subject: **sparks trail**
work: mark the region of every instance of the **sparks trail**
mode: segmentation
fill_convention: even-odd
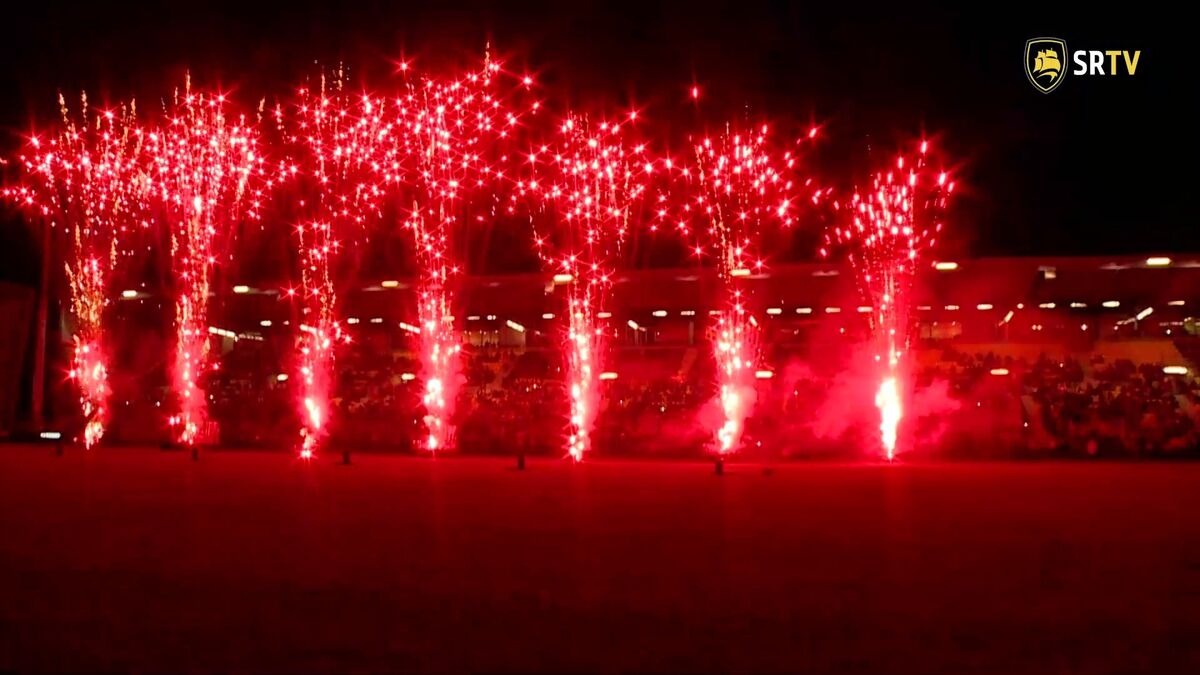
[[[746,421],[754,408],[756,365],[758,361],[759,326],[749,307],[745,279],[766,268],[759,251],[766,227],[792,227],[800,188],[794,177],[797,159],[793,151],[779,151],[770,142],[767,124],[751,132],[737,132],[729,127],[717,137],[705,137],[693,143],[694,163],[679,170],[688,194],[677,228],[680,235],[694,239],[693,251],[699,262],[709,257],[714,261],[721,285],[723,300],[712,329],[713,352],[718,374],[718,393],[716,402],[721,412],[721,422],[713,429],[714,451],[721,456],[738,450]],[[818,199],[821,192],[814,190],[811,198]],[[805,181],[804,186],[811,189],[811,181]]]
[[[311,459],[328,433],[334,382],[332,378],[337,346],[351,341],[338,319],[337,267],[346,246],[362,242],[368,222],[379,218],[387,186],[397,178],[396,122],[391,116],[387,100],[347,92],[344,71],[339,70],[330,83],[323,74],[318,89],[300,87],[292,104],[275,108],[274,119],[290,158],[278,165],[274,180],[293,197],[292,211],[297,217],[294,233],[299,255],[300,298],[302,318],[297,339],[295,366],[299,376],[298,408],[302,422],[299,456]]]
[[[89,449],[102,439],[109,414],[110,389],[108,346],[104,332],[105,314],[113,289],[113,279],[123,238],[144,225],[146,189],[142,163],[142,129],[136,125],[134,104],[105,111],[90,110],[86,95],[81,95],[79,114],[73,115],[60,94],[61,127],[46,141],[33,137],[18,162],[25,182],[4,190],[5,197],[43,217],[56,232],[55,244],[67,244],[64,256],[70,295],[69,311],[74,322],[71,378],[79,389],[81,411],[84,417],[83,442]]]
[[[189,77],[182,92],[177,91],[165,112],[163,122],[146,135],[154,204],[169,234],[172,271],[175,277],[175,352],[173,360],[173,389],[177,399],[177,413],[170,420],[182,445],[195,445],[206,420],[206,402],[201,380],[210,367],[208,351],[208,305],[213,267],[226,258],[217,252],[227,246],[239,217],[257,217],[261,202],[260,188],[250,186],[252,178],[261,171],[263,161],[257,150],[257,130],[241,115],[227,114],[225,96],[192,91]]]
[[[924,255],[934,247],[942,230],[945,207],[954,185],[945,172],[932,172],[927,165],[928,143],[923,141],[915,158],[897,157],[894,167],[874,174],[868,192],[855,192],[849,203],[847,224],[834,227],[826,236],[826,247],[819,252],[826,257],[834,245],[848,249],[848,258],[857,275],[862,293],[872,308],[872,326],[875,343],[875,360],[880,366],[882,380],[874,401],[881,413],[881,440],[887,459],[892,460],[896,454],[897,430],[903,415],[904,386],[902,363],[910,341],[912,289],[915,277],[924,264]]]
[[[450,78],[424,78],[396,101],[404,163],[411,169],[408,179],[396,182],[404,227],[412,234],[417,272],[417,307],[423,369],[426,436],[423,446],[432,453],[452,445],[454,433],[452,418],[461,378],[459,361],[461,343],[453,321],[454,288],[463,270],[455,255],[453,241],[457,231],[461,235],[470,225],[467,213],[478,199],[494,210],[496,185],[504,178],[505,142],[511,139],[518,117],[509,100],[515,91],[529,83],[511,81],[496,62],[487,57],[481,69]]]
[[[645,144],[628,140],[628,126],[605,121],[593,126],[584,118],[569,115],[560,127],[556,143],[538,147],[528,155],[532,174],[520,187],[539,201],[534,220],[536,250],[543,264],[566,289],[566,336],[563,350],[568,374],[569,427],[565,452],[577,462],[590,450],[592,433],[600,405],[599,378],[604,369],[605,331],[599,317],[609,301],[615,268],[630,227],[631,215],[647,194],[648,181],[654,170],[654,163],[646,156]]]

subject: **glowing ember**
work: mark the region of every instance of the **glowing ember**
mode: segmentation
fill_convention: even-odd
[[[135,125],[133,105],[108,111],[91,111],[84,95],[78,116],[73,116],[60,95],[61,129],[47,141],[31,137],[26,153],[18,157],[26,182],[3,191],[5,197],[45,219],[47,226],[68,237],[69,245],[64,258],[70,293],[70,312],[74,322],[71,378],[79,389],[81,410],[84,416],[83,443],[90,449],[104,436],[110,391],[103,325],[118,257],[120,240],[144,222],[146,188],[141,165],[142,130]]]
[[[176,280],[175,323],[176,330],[173,366],[173,388],[177,398],[178,414],[171,417],[180,444],[194,445],[206,420],[206,403],[201,381],[209,368],[208,341],[208,307],[211,269],[218,261],[217,249],[229,238],[240,214],[250,178],[259,168],[262,161],[256,150],[256,132],[243,118],[226,115],[224,96],[192,92],[189,78],[183,92],[177,92],[162,124],[146,135],[156,205],[170,234],[172,270]],[[257,215],[258,200],[250,201],[249,216]]]
[[[881,370],[881,385],[875,400],[881,412],[881,441],[889,461],[895,456],[898,425],[902,417],[902,362],[910,340],[911,292],[915,275],[923,266],[923,256],[934,246],[943,226],[941,219],[949,195],[954,187],[944,172],[933,174],[926,169],[927,143],[923,142],[917,159],[896,158],[895,168],[875,174],[868,193],[855,193],[850,204],[850,224],[833,228],[827,235],[827,245],[840,244],[848,247],[850,261],[857,273],[863,294],[872,306],[872,326],[876,344],[875,359]],[[820,253],[829,254],[826,247]]]

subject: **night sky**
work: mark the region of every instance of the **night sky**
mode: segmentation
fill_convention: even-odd
[[[1085,254],[1197,251],[1196,218],[1184,208],[1195,177],[1197,107],[1188,42],[1180,23],[1132,5],[1130,16],[1090,10],[1051,18],[1024,2],[998,16],[961,16],[909,4],[884,12],[851,2],[815,10],[796,3],[736,3],[717,10],[699,3],[673,5],[563,2],[547,5],[375,2],[355,6],[293,1],[276,3],[175,3],[150,9],[113,3],[31,3],[0,43],[0,140],[7,155],[19,145],[22,135],[55,119],[55,92],[86,89],[95,101],[138,97],[140,106],[154,105],[190,68],[196,81],[228,88],[247,106],[287,90],[312,72],[314,62],[349,64],[359,81],[383,90],[396,77],[394,63],[403,56],[420,68],[477,58],[489,40],[509,68],[534,72],[547,100],[598,110],[642,109],[649,127],[668,137],[748,109],[786,124],[821,124],[820,167],[846,185],[924,133],[952,158],[960,184],[949,249],[961,255]],[[1059,89],[1047,96],[1034,91],[1023,71],[1024,40],[1041,36],[1064,37],[1071,49],[1141,49],[1136,77],[1069,77]],[[0,279],[33,279],[30,238],[12,209],[5,209],[0,237]],[[698,113],[686,94],[694,81],[703,89]]]

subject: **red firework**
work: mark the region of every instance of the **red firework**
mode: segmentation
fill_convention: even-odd
[[[465,213],[474,198],[486,195],[493,205],[496,185],[502,178],[503,142],[511,139],[518,117],[507,103],[513,89],[502,85],[504,77],[499,64],[487,58],[482,69],[447,79],[425,78],[396,102],[403,156],[399,169],[410,168],[406,175],[395,175],[404,224],[413,237],[417,273],[418,313],[423,370],[426,435],[424,447],[432,452],[451,446],[454,436],[452,419],[460,378],[459,358],[462,346],[453,322],[453,288],[463,269],[454,256],[452,244],[456,229],[462,229]]]
[[[243,116],[227,113],[225,96],[192,92],[189,79],[183,91],[176,93],[161,125],[147,134],[152,190],[158,210],[169,233],[172,270],[176,279],[175,308],[176,343],[173,364],[173,384],[179,411],[169,420],[177,430],[177,439],[186,446],[196,444],[206,418],[206,404],[201,379],[210,367],[208,355],[208,305],[212,270],[218,261],[217,249],[227,243],[244,208],[248,217],[255,217],[260,204],[257,192],[249,187],[253,176],[261,170],[262,159],[258,152],[256,130]]]
[[[397,147],[393,137],[396,125],[388,113],[388,100],[348,93],[341,71],[329,84],[323,76],[319,89],[299,88],[295,102],[286,108],[277,107],[274,116],[291,158],[279,165],[275,178],[281,183],[293,183],[294,209],[299,221],[293,228],[299,252],[300,281],[303,318],[298,336],[296,360],[300,386],[298,405],[302,423],[299,456],[310,460],[328,433],[336,346],[350,341],[338,319],[336,269],[347,240],[356,241],[370,219],[380,217],[380,206],[396,162]]]
[[[898,425],[903,415],[903,387],[899,381],[902,363],[910,341],[911,292],[915,276],[922,267],[925,254],[934,247],[943,227],[942,219],[948,198],[955,186],[944,171],[931,171],[927,165],[928,142],[922,142],[916,158],[897,157],[894,167],[874,174],[869,191],[852,195],[848,210],[849,222],[827,233],[827,247],[820,252],[827,256],[831,245],[847,246],[849,261],[857,272],[862,292],[873,309],[873,331],[876,343],[875,359],[882,371],[881,382],[874,402],[881,412],[881,442],[888,460],[895,457]]]
[[[694,252],[698,257],[713,256],[724,295],[723,306],[717,312],[713,332],[714,352],[719,378],[718,404],[722,414],[722,424],[714,430],[714,451],[721,456],[739,449],[745,421],[753,410],[758,349],[758,323],[748,307],[743,281],[766,266],[758,250],[766,226],[790,227],[794,224],[798,187],[793,176],[798,162],[792,151],[780,151],[770,144],[767,124],[751,132],[741,133],[729,129],[715,138],[706,137],[694,144],[695,163],[680,170],[690,194],[678,224],[680,234],[695,236]],[[694,221],[697,228],[693,235],[690,225]]]
[[[544,266],[555,274],[555,281],[567,287],[567,326],[564,350],[569,382],[570,412],[566,453],[578,462],[590,449],[592,432],[600,404],[599,379],[603,366],[605,333],[598,317],[606,308],[620,248],[629,233],[631,216],[636,204],[645,197],[654,165],[647,157],[644,144],[628,143],[623,125],[604,122],[593,127],[584,119],[569,116],[561,126],[557,144],[542,146],[528,157],[536,175],[539,163],[549,164],[546,178],[533,177],[520,186],[540,198],[545,212],[551,213],[550,232],[535,232],[535,246]]]
[[[60,95],[61,128],[47,141],[32,137],[25,153],[18,158],[25,180],[21,185],[3,190],[6,197],[48,220],[48,225],[68,237],[65,265],[70,291],[70,312],[74,321],[71,377],[79,388],[81,409],[85,419],[83,442],[89,449],[103,437],[108,416],[109,385],[107,347],[103,330],[105,310],[109,303],[121,238],[144,223],[146,188],[142,170],[142,131],[136,124],[133,104],[106,111],[92,111],[82,95],[78,115],[73,115]]]

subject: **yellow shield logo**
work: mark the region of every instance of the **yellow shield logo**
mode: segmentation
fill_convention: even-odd
[[[1031,39],[1026,42],[1025,55],[1025,71],[1030,82],[1042,93],[1050,93],[1061,84],[1067,74],[1068,54],[1066,42],[1062,39],[1045,37]]]

